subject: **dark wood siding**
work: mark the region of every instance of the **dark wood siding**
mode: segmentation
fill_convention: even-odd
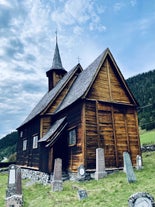
[[[78,102],[78,103],[73,105],[66,110],[63,111],[63,113],[57,114],[56,117],[58,119],[64,116],[68,117],[67,118],[67,123],[68,123],[66,131],[67,141],[68,144],[68,135],[69,130],[75,128],[77,133],[77,140],[76,145],[72,146],[70,146],[68,145],[68,151],[66,152],[68,157],[68,169],[72,171],[76,171],[80,164],[84,164],[84,156],[83,152],[84,148],[84,134],[82,121],[83,121],[81,117],[82,115],[82,102]],[[59,140],[58,141],[59,143]]]
[[[40,136],[40,122],[39,117],[37,117],[23,127],[21,128],[19,128],[19,136],[17,148],[17,164],[25,166],[33,167],[38,168],[39,166],[39,145],[37,149],[33,149],[33,137],[34,135],[38,135],[38,140]],[[26,150],[23,151],[23,140],[27,140],[27,145]],[[23,135],[21,138],[20,135],[20,131],[23,131]]]

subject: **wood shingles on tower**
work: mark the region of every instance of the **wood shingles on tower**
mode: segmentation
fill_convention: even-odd
[[[105,156],[105,163],[107,168],[118,168],[123,166],[123,151],[129,151],[133,164],[136,164],[136,157],[140,153],[140,146],[136,108],[138,104],[133,96],[124,79],[109,49],[106,49],[89,67],[83,70],[80,64],[76,66],[70,71],[62,75],[60,79],[53,88],[49,90],[33,110],[24,122],[18,129],[19,133],[19,137],[17,155],[17,163],[29,167],[34,167],[44,172],[52,173],[53,167],[54,159],[60,157],[62,160],[64,170],[76,171],[80,164],[84,165],[86,169],[95,169],[96,165],[96,148],[100,147],[104,148]],[[62,63],[58,69],[63,70]],[[58,52],[58,46],[56,41],[56,49]],[[54,57],[53,62],[57,59]],[[35,146],[36,139],[38,141]]]

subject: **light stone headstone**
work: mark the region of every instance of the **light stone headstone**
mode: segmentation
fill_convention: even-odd
[[[105,160],[104,149],[100,148],[97,148],[96,151],[96,171],[94,176],[96,180],[98,180],[106,176],[107,176],[107,172],[105,170]]]
[[[124,152],[123,154],[124,166],[124,171],[126,172],[127,178],[127,179],[129,183],[137,181],[136,180],[136,178],[133,168],[131,161],[130,156],[128,152]]]
[[[58,158],[56,160],[55,158],[54,168],[54,172],[51,184],[52,184],[52,189],[54,192],[57,191],[61,191],[63,190],[62,181],[62,159]]]
[[[77,176],[78,180],[84,180],[86,175],[86,173],[84,165],[81,164],[78,168],[77,171],[78,169]]]
[[[128,206],[131,207],[153,207],[155,206],[154,199],[151,195],[145,192],[139,192],[137,193],[136,193],[130,196],[128,200]]]
[[[142,159],[140,155],[137,155],[136,158],[136,168],[137,170],[141,170],[142,168]]]
[[[15,165],[10,165],[9,168],[8,180],[8,184],[6,192],[6,207],[11,207],[9,206],[17,207],[21,207],[23,204],[22,193],[21,176],[21,169]]]

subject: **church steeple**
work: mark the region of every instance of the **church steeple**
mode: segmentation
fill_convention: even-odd
[[[52,66],[50,70],[46,72],[47,78],[48,76],[48,81],[49,91],[53,88],[54,88],[57,83],[67,72],[63,67],[62,64],[60,55],[59,50],[57,39],[57,31],[56,34],[56,43],[54,55],[53,60]]]

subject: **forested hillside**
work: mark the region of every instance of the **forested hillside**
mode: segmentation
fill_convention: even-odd
[[[5,157],[8,158],[14,154],[15,152],[16,154],[16,147],[18,134],[17,132],[13,132],[9,134],[4,137],[5,138],[0,139],[0,163]]]
[[[155,70],[153,70],[151,71],[137,75],[126,80],[131,90],[134,95],[140,106],[140,107],[138,110],[139,125],[140,125],[142,129],[150,130],[151,129],[155,128]]]

